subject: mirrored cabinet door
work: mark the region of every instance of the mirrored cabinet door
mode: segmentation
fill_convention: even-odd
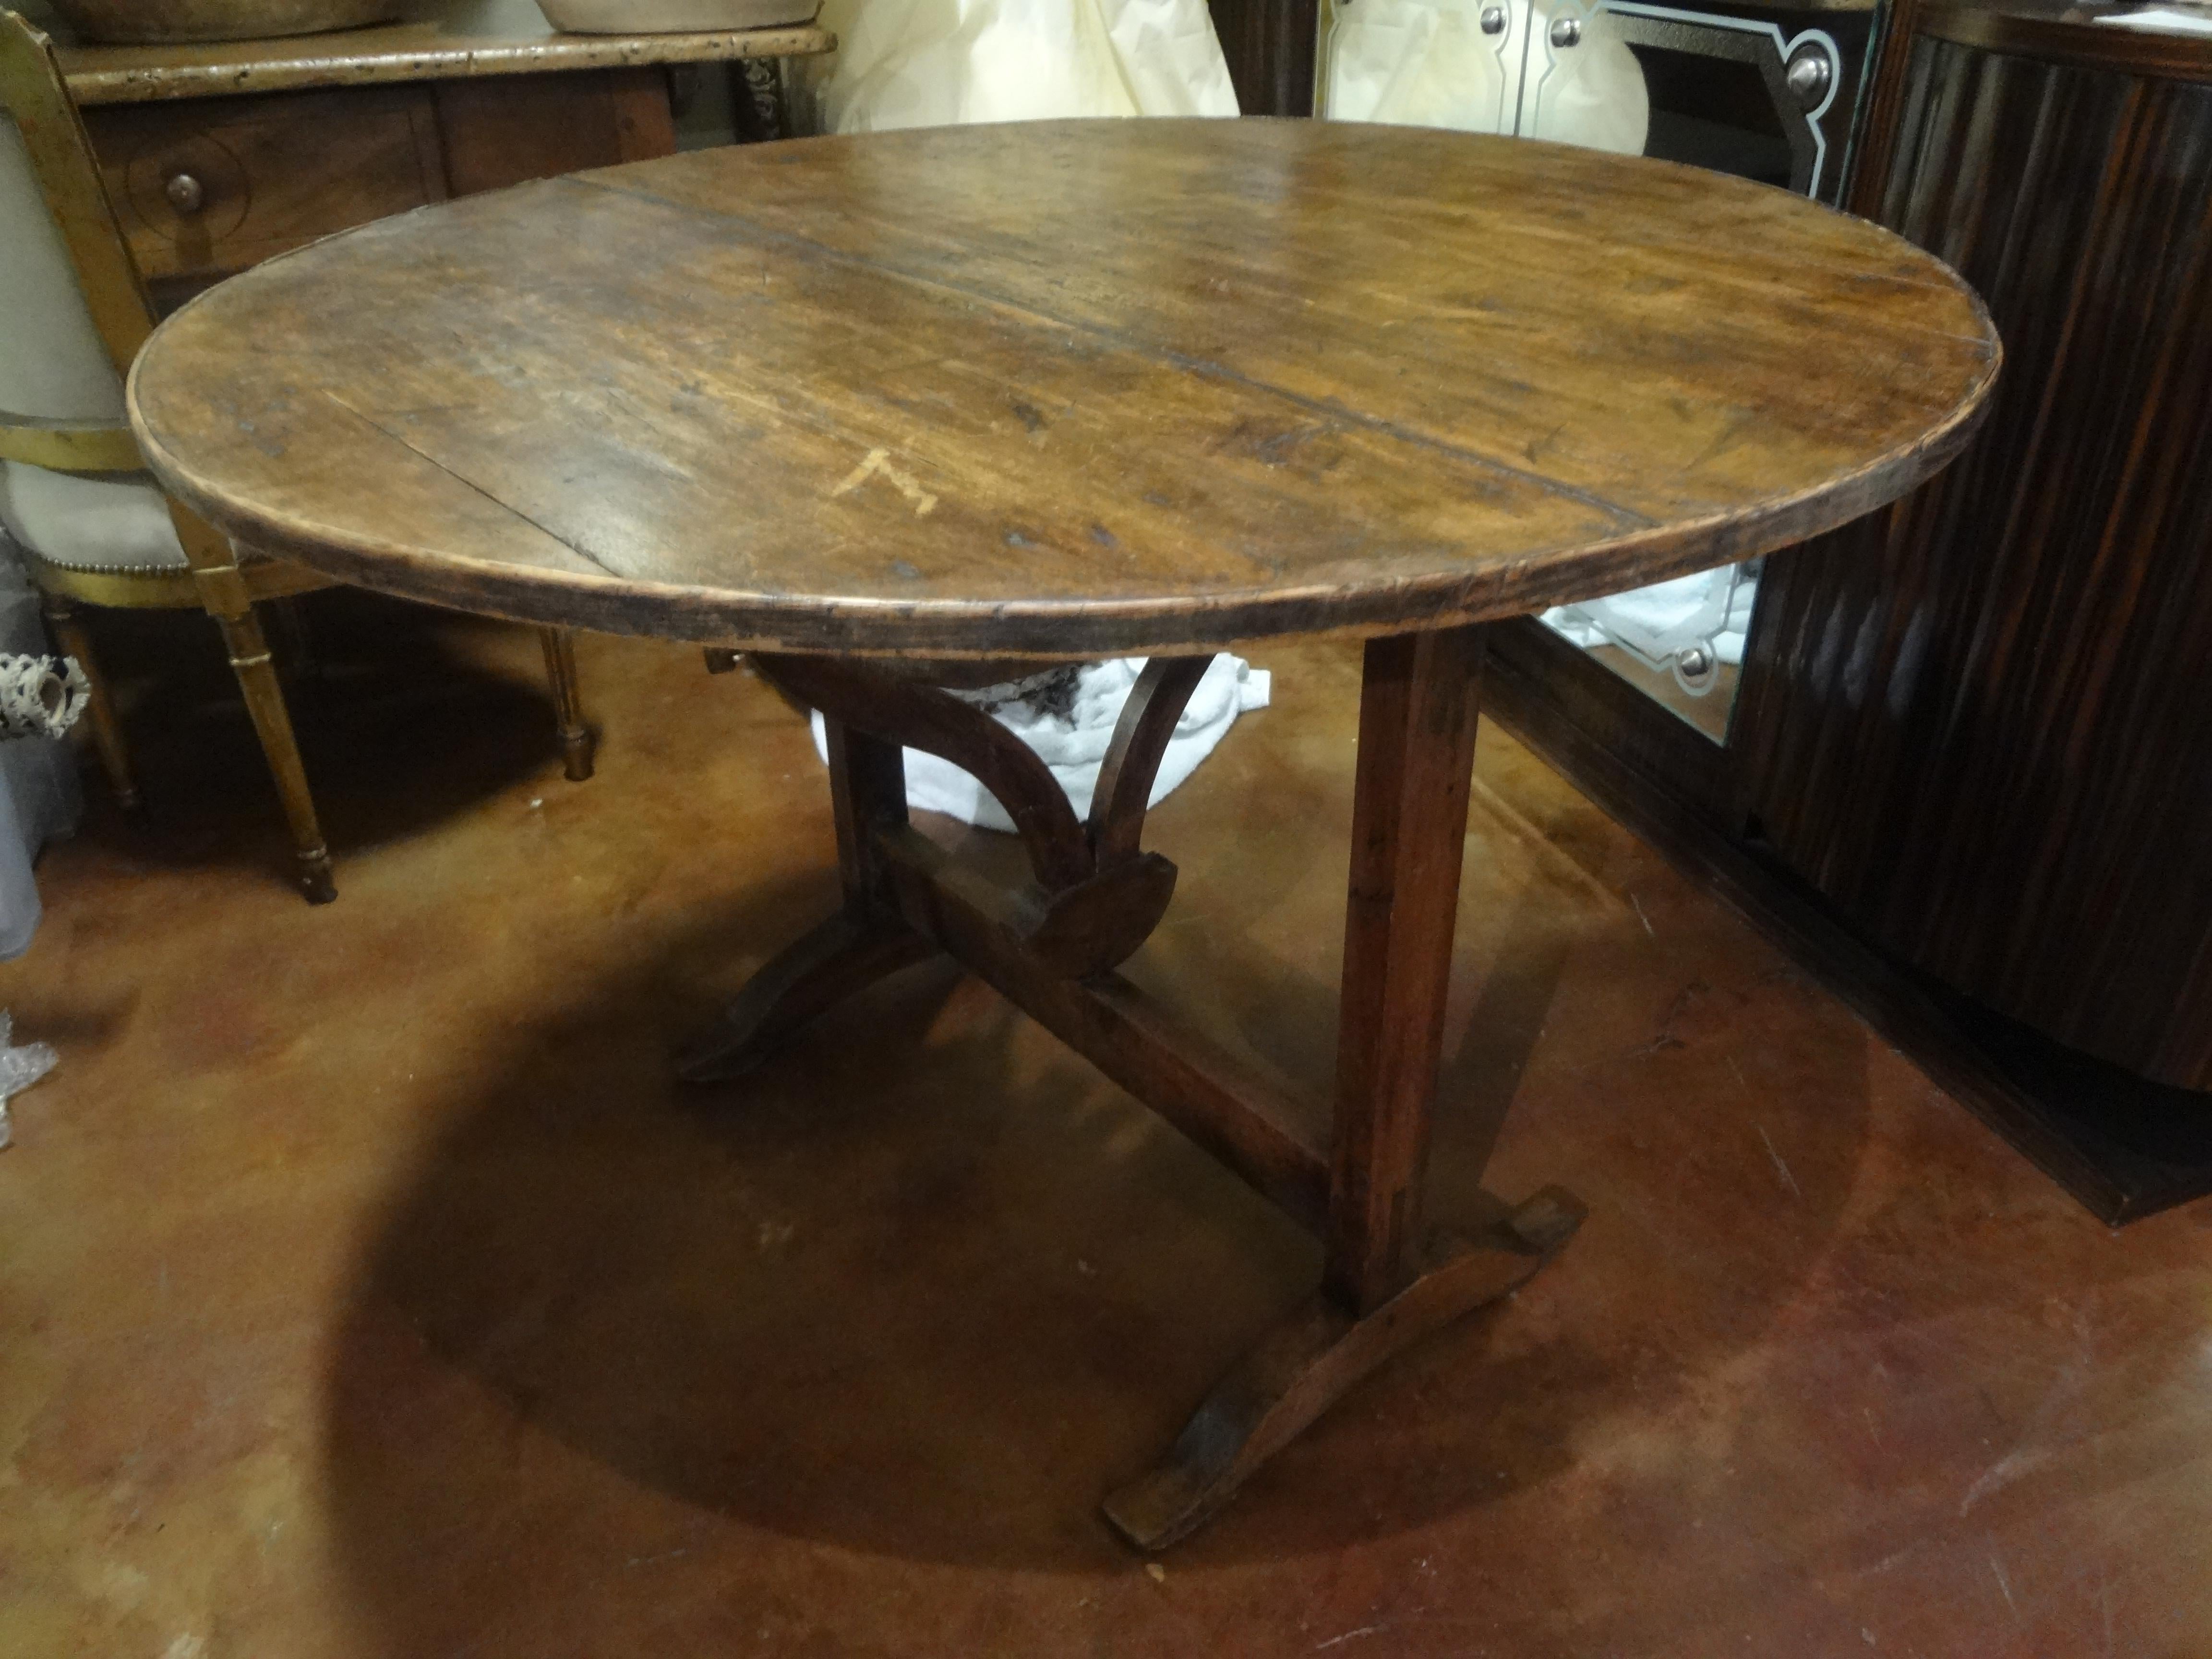
[[[1542,615],[1542,623],[1716,743],[1726,743],[1758,587],[1759,561],[1753,560],[1550,610]]]

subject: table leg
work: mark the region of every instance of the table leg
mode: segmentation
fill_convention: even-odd
[[[1370,1371],[1424,1336],[1521,1285],[1566,1243],[1585,1213],[1571,1194],[1550,1187],[1469,1237],[1422,1244],[1420,1208],[1454,935],[1484,650],[1484,631],[1474,626],[1376,640],[1366,647],[1340,1020],[1339,1062],[1322,1284],[1316,1295],[1255,1347],[1202,1404],[1160,1466],[1106,1500],[1107,1518],[1134,1546],[1157,1551],[1182,1537],[1218,1509],[1259,1467]]]
[[[1479,625],[1372,641],[1365,647],[1340,1009],[1339,1046],[1325,1288],[1349,1310],[1366,1314],[1402,1289],[1415,1270],[1422,1192],[1456,918],[1486,636]]]

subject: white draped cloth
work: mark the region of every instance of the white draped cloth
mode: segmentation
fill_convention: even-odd
[[[991,703],[992,715],[1040,756],[1067,795],[1079,818],[1087,816],[1103,760],[1122,709],[1144,666],[1144,659],[1115,659],[1082,666],[1073,697],[1064,709],[1048,709],[1018,700]],[[1273,677],[1225,653],[1214,658],[1185,706],[1154,778],[1147,806],[1156,805],[1187,780],[1242,714],[1268,705]],[[1005,809],[971,774],[939,757],[908,748],[903,751],[909,805],[940,812],[985,828],[1010,832],[1015,828]],[[822,714],[811,716],[817,755],[827,761],[827,737]],[[977,694],[955,694],[974,702]]]
[[[801,73],[811,92],[820,131],[844,133],[921,126],[1091,116],[1236,116],[1239,108],[1205,0],[827,0],[817,21],[838,36],[840,49],[828,58],[806,60]]]

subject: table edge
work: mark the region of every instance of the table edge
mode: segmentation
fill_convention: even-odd
[[[534,571],[371,543],[312,537],[210,493],[143,425],[133,373],[129,391],[130,418],[150,469],[169,491],[246,550],[301,563],[348,584],[419,602],[520,622],[751,650],[817,654],[984,660],[1010,655],[1079,661],[1109,656],[1189,653],[1269,637],[1374,637],[1517,616],[1773,552],[1840,526],[1894,501],[1955,460],[1986,419],[2002,364],[2003,350],[1992,329],[1992,353],[1979,378],[1946,418],[1917,439],[1814,489],[1740,512],[1645,529],[1473,572],[1449,572],[1355,589],[1328,585],[1140,600],[1037,602],[791,599],[575,573]]]
[[[1112,600],[915,600],[785,595],[627,579],[604,569],[526,568],[306,527],[230,501],[205,486],[147,427],[138,395],[141,375],[159,346],[161,330],[133,364],[125,386],[128,419],[149,468],[172,494],[246,550],[306,565],[340,581],[404,599],[510,620],[751,650],[855,656],[985,660],[1010,655],[1079,661],[1108,656],[1186,653],[1273,637],[1372,637],[1519,616],[1778,551],[1838,527],[1899,499],[1958,458],[1986,419],[2006,357],[2002,337],[1982,296],[1951,267],[1892,228],[1846,215],[1877,239],[1899,244],[1935,268],[1969,304],[1988,351],[1953,406],[1917,434],[1811,488],[1751,506],[1662,524],[1475,567],[1406,578]]]

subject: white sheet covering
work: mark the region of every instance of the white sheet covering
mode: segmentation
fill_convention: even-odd
[[[997,709],[996,717],[1044,759],[1067,794],[1079,817],[1087,815],[1099,772],[1116,722],[1144,665],[1143,659],[1120,659],[1085,665],[1071,716],[1048,717],[1020,702]],[[1267,706],[1273,677],[1237,657],[1217,655],[1188,702],[1158,769],[1148,805],[1157,804],[1183,782],[1220,741],[1241,714]],[[909,805],[940,812],[985,828],[1012,833],[1013,823],[1003,808],[969,773],[939,757],[908,748],[904,752]],[[817,751],[827,763],[827,743],[823,717],[817,712],[812,720]]]
[[[812,122],[820,131],[844,133],[921,126],[1089,116],[1236,116],[1239,109],[1205,0],[826,0],[817,21],[837,34],[841,50],[828,58],[803,60],[798,74],[814,106]]]

